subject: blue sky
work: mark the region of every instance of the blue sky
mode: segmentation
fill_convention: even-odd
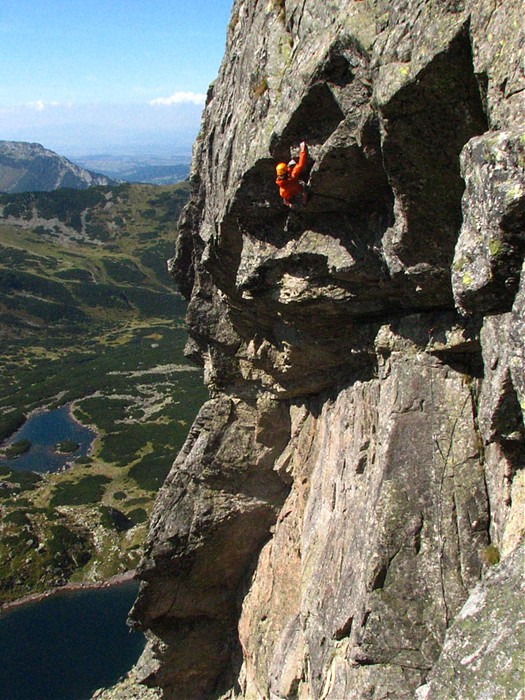
[[[36,141],[65,155],[114,151],[162,149],[164,143],[167,154],[187,147],[197,132],[205,94],[210,82],[216,77],[224,50],[227,27],[233,0],[34,0],[0,0],[0,140]]]

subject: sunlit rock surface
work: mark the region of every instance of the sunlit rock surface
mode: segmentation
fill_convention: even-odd
[[[523,691],[523,670],[525,666],[525,628],[523,624],[523,596],[525,592],[523,573],[524,550],[523,545],[495,569],[472,592],[447,634],[441,656],[432,671],[426,685],[420,688],[417,697],[426,700],[448,700],[452,697],[499,698],[519,698]]]

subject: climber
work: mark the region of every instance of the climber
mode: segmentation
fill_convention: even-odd
[[[301,141],[299,158],[297,163],[293,160],[287,164],[283,162],[279,163],[276,167],[277,178],[276,183],[279,188],[279,194],[283,198],[284,204],[292,209],[296,208],[298,203],[306,204],[308,197],[305,185],[298,179],[305,166],[308,152],[306,143]]]

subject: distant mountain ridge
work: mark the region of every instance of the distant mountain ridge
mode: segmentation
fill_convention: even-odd
[[[0,192],[9,193],[15,193],[33,191],[51,191],[61,188],[85,189],[92,186],[101,185],[112,185],[116,182],[108,177],[85,169],[37,143],[33,143],[9,141],[0,141]]]
[[[161,157],[154,155],[148,155],[136,156],[100,155],[76,157],[72,156],[73,162],[84,168],[101,173],[118,181],[167,185],[175,184],[189,177],[191,155],[185,156],[167,156]]]

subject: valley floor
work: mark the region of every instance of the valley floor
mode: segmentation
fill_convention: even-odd
[[[6,435],[10,416],[20,416],[70,403],[76,419],[96,432],[96,436],[89,455],[75,460],[72,468],[56,473],[39,474],[16,470],[16,460],[5,461],[0,470],[0,602],[6,603],[68,585],[94,585],[133,570],[140,557],[156,492],[162,483],[205,396],[200,372],[184,359],[183,350],[186,336],[179,324],[161,318],[143,322],[133,321],[94,337],[82,337],[62,348],[54,339],[41,346],[11,343],[8,351],[3,350],[0,404]]]

